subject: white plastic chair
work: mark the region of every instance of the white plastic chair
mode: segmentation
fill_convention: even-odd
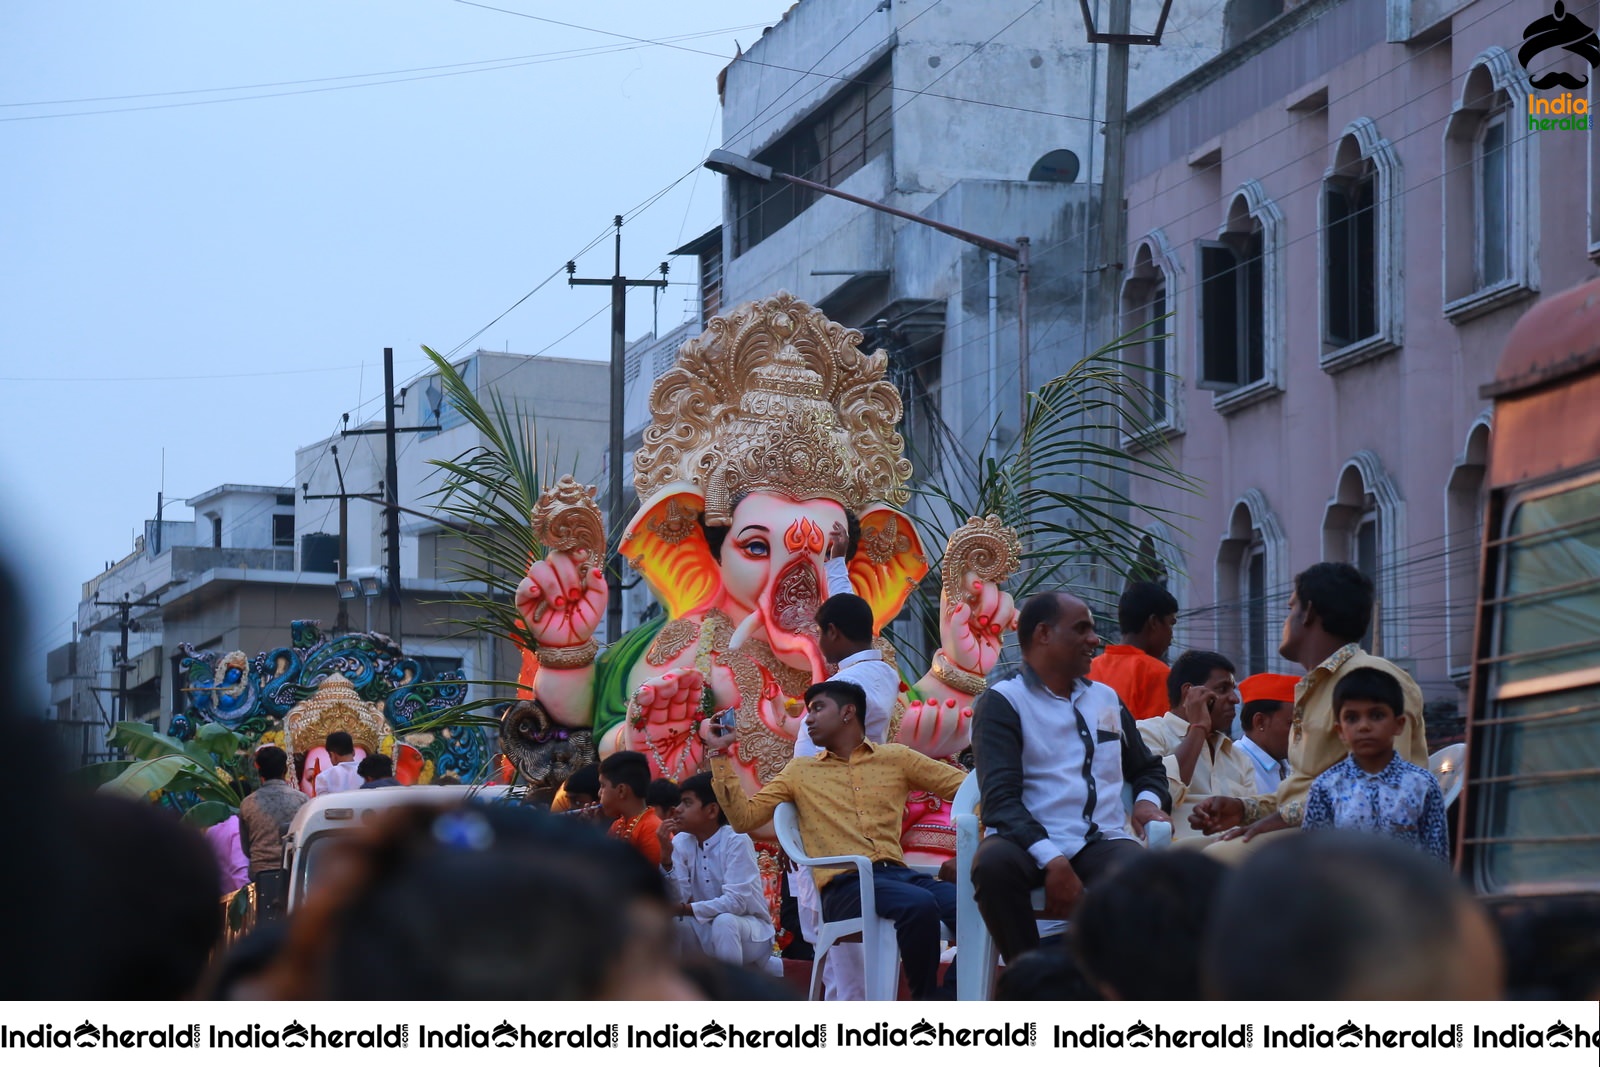
[[[854,866],[858,874],[862,916],[822,923],[818,930],[812,965],[809,999],[818,1000],[825,954],[837,943],[859,939],[863,945],[865,989],[868,1000],[897,1000],[899,985],[899,952],[893,922],[878,916],[875,905],[875,888],[870,859],[860,855],[811,857],[806,854],[799,834],[797,809],[791,802],[783,802],[774,811],[773,823],[780,846],[793,862],[805,868]]]
[[[956,966],[958,999],[987,1001],[992,997],[998,958],[997,950],[976,903],[971,878],[972,862],[984,834],[977,811],[982,800],[975,771],[963,782],[952,804],[956,843],[958,905]],[[1172,839],[1172,826],[1164,822],[1147,825],[1146,847],[1154,851],[1168,847]],[[1035,917],[1044,918],[1045,894],[1041,887],[1030,895]],[[1131,813],[1134,799],[1131,787],[1123,786],[1124,808]]]
[[[1429,768],[1435,777],[1443,795],[1444,803],[1447,808],[1455,801],[1461,792],[1464,780],[1466,747],[1465,743],[1457,743],[1445,747],[1432,754],[1429,761]]]

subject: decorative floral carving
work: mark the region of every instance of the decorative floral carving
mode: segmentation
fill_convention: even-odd
[[[681,347],[676,365],[657,381],[651,392],[652,421],[635,456],[635,488],[642,502],[673,483],[693,483],[706,499],[706,522],[726,525],[737,496],[754,491],[777,491],[798,499],[826,498],[860,511],[869,501],[905,502],[911,468],[895,426],[902,414],[901,398],[885,377],[888,357],[881,351],[868,356],[859,349],[862,334],[844,328],[789,294],[747,304],[711,321],[705,333]]]
[[[663,666],[670,662],[697,641],[699,627],[693,619],[684,618],[672,620],[665,624],[652,643],[646,654],[646,661],[652,666]]]
[[[872,562],[881,566],[889,563],[897,554],[908,551],[911,546],[910,539],[901,530],[899,518],[892,518],[875,529],[864,531],[859,547]]]
[[[560,551],[579,559],[600,559],[605,555],[606,538],[602,516],[595,501],[596,487],[580,485],[571,475],[563,475],[556,484],[545,489],[534,508],[531,518],[532,532],[547,551]]]
[[[952,608],[971,596],[971,590],[966,587],[967,575],[972,574],[982,581],[998,585],[1011,576],[1020,566],[1021,545],[1016,533],[992,514],[986,518],[971,517],[966,524],[954,532],[948,540],[941,565],[942,584],[948,605]]]
[[[663,515],[650,521],[647,527],[664,542],[675,545],[685,540],[693,534],[697,516],[674,499],[669,501]]]
[[[380,740],[390,732],[381,705],[363,701],[352,682],[343,673],[333,672],[320,682],[314,694],[291,709],[285,718],[285,748],[292,757],[296,751],[304,752],[323,744],[328,734],[338,731],[348,732],[355,744],[370,754],[378,752]]]

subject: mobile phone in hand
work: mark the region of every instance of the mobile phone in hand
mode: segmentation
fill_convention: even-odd
[[[711,718],[711,730],[718,736],[723,736],[734,733],[736,724],[734,708],[730,708]]]

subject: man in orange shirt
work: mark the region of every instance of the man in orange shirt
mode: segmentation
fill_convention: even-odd
[[[659,815],[644,800],[651,779],[649,763],[642,753],[630,750],[614,753],[601,762],[599,769],[600,782],[599,800],[605,815],[614,820],[608,832],[609,836],[628,841],[654,865],[659,866],[661,861],[661,845],[658,834],[661,821]]]
[[[1129,585],[1119,600],[1118,612],[1122,643],[1109,645],[1093,661],[1088,677],[1113,689],[1136,720],[1162,717],[1170,711],[1167,689],[1168,667],[1164,659],[1172,643],[1178,608],[1175,598],[1162,586],[1153,582],[1134,582]]]

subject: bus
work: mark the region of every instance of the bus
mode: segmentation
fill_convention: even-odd
[[[1481,392],[1495,404],[1485,481],[1486,501],[1467,726],[1466,778],[1458,814],[1458,865],[1462,876],[1497,913],[1526,911],[1550,900],[1600,894],[1600,279],[1543,301],[1523,315],[1508,338],[1494,381]]]

